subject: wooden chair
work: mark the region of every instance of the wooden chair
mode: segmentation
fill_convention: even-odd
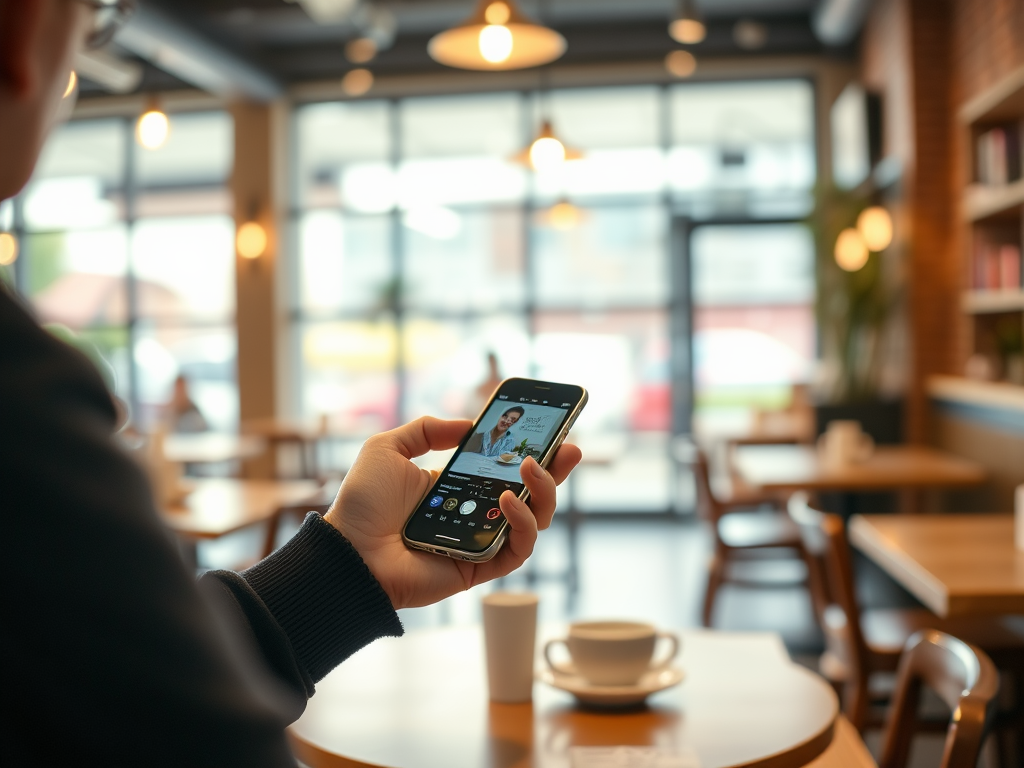
[[[794,582],[783,582],[745,577],[733,573],[733,566],[739,563],[783,558],[791,560],[804,560],[799,528],[784,513],[779,497],[746,492],[734,483],[726,493],[713,489],[708,459],[702,450],[694,449],[692,461],[697,492],[697,512],[710,526],[714,539],[714,547],[709,566],[702,616],[704,626],[711,626],[714,604],[719,588],[726,583],[758,588],[774,588],[807,583],[805,579]],[[764,506],[772,508],[760,511],[751,511]]]
[[[883,739],[880,768],[905,768],[908,762],[912,738],[917,729],[920,692],[923,685],[943,699],[953,714],[948,726],[941,768],[976,768],[991,709],[999,687],[999,675],[992,661],[982,650],[940,631],[929,629],[914,634],[908,641],[899,662],[896,687],[889,719]]]
[[[811,579],[820,585],[812,594],[822,596],[814,600],[816,614],[826,639],[826,650],[821,659],[820,672],[842,692],[844,713],[859,731],[883,725],[883,718],[870,706],[888,701],[884,692],[870,689],[872,678],[880,673],[896,672],[906,640],[922,629],[936,629],[984,649],[1000,668],[1010,670],[1018,680],[1024,649],[1024,637],[999,616],[958,619],[942,619],[926,609],[878,609],[860,610],[856,595],[851,554],[841,518],[810,508],[805,494],[795,494],[789,501],[789,512],[801,533]],[[1004,753],[1010,745],[1003,744]]]
[[[883,735],[880,768],[906,768],[913,736],[920,728],[918,709],[921,688],[926,687],[935,692],[955,714],[944,726],[946,739],[940,768],[976,768],[987,724],[998,688],[998,672],[986,654],[956,638],[934,630],[927,630],[915,634],[910,638],[900,658],[891,714]],[[806,768],[876,768],[858,732],[843,716],[837,722],[832,743],[823,754],[809,764]]]

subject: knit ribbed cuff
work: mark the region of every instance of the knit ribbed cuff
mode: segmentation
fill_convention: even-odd
[[[352,545],[331,525],[315,513],[309,513],[296,535],[275,553],[241,574],[267,607],[289,638],[299,662],[315,683],[344,660],[377,638],[402,635],[404,630],[389,598]]]

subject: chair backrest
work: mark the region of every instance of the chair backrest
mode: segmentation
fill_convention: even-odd
[[[943,699],[953,712],[946,738],[941,768],[976,768],[990,707],[998,691],[999,676],[994,664],[983,651],[947,634],[934,630],[922,630],[909,639],[902,654],[897,675],[897,684],[883,741],[879,768],[903,768],[907,765],[912,737],[918,726],[918,704],[922,685],[931,689]]]
[[[697,497],[697,512],[701,518],[715,524],[722,515],[722,509],[712,490],[709,463],[706,453],[698,447],[693,447],[691,463],[693,468]]]
[[[861,629],[861,616],[856,594],[851,555],[842,519],[836,515],[819,511],[810,507],[806,494],[793,494],[788,505],[789,514],[799,528],[806,555],[811,578],[816,578],[824,596],[823,604],[815,604],[815,611],[826,636],[842,634],[848,647],[843,655],[852,666],[851,672],[866,681],[869,670],[869,651]]]

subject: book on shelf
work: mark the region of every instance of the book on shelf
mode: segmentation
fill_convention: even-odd
[[[1024,144],[1024,121],[994,127],[979,134],[976,140],[976,179],[979,183],[987,185],[1002,185],[1016,181],[1024,177],[1024,156],[1022,156],[1022,144]]]
[[[980,237],[975,240],[972,274],[972,287],[976,290],[1020,290],[1022,273],[1021,248],[1017,244],[993,242]]]

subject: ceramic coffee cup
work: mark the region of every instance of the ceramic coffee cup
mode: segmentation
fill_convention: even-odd
[[[623,621],[591,621],[571,624],[568,637],[549,641],[544,648],[545,659],[552,670],[564,674],[579,674],[592,685],[609,686],[626,686],[636,684],[646,672],[666,668],[678,653],[680,644],[677,636],[671,633],[661,632],[649,624]],[[551,657],[551,650],[558,644],[565,645],[573,662],[571,667],[555,663]],[[656,663],[652,661],[656,643],[660,637],[669,641],[671,649],[666,658]]]

